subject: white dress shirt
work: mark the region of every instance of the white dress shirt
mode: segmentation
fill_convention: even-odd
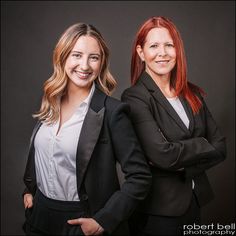
[[[46,196],[53,199],[67,201],[79,201],[79,198],[77,190],[76,171],[76,155],[77,147],[83,123],[89,107],[95,88],[94,82],[88,96],[76,109],[74,113],[61,127],[58,133],[57,133],[60,121],[54,123],[49,125],[45,123],[42,124],[36,135],[34,143],[35,149],[35,161],[36,171],[37,185],[41,192]]]

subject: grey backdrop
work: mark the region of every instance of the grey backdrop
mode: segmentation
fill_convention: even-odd
[[[214,117],[223,133],[227,138],[228,153],[227,160],[207,172],[215,193],[215,200],[202,209],[203,223],[207,224],[212,222],[225,224],[233,222],[235,218],[235,136],[234,132],[235,126],[234,120],[235,116],[235,53],[235,1],[178,1],[135,1],[119,2],[103,1],[99,2],[87,1],[37,1],[1,2],[1,30],[2,36],[1,50],[2,54],[1,59],[1,162],[1,235],[22,235],[21,225],[24,219],[24,211],[21,196],[23,185],[22,177],[24,171],[29,140],[34,122],[31,116],[39,107],[42,91],[42,83],[52,74],[52,52],[57,41],[62,32],[69,26],[79,21],[94,24],[101,32],[106,40],[111,51],[111,69],[118,82],[118,86],[113,96],[119,98],[123,90],[130,85],[129,79],[131,47],[135,33],[141,24],[149,17],[159,15],[167,16],[174,21],[183,37],[188,63],[188,79],[204,88],[208,95],[206,101]]]

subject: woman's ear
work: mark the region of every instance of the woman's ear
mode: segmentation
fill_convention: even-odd
[[[146,61],[144,59],[143,50],[141,46],[139,45],[137,45],[136,50],[139,56],[142,61]]]

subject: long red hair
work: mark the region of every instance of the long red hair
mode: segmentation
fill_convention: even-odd
[[[176,50],[176,64],[174,68],[171,73],[171,84],[175,90],[177,96],[182,95],[188,102],[191,107],[194,114],[198,113],[198,112],[202,105],[202,103],[196,93],[200,93],[201,95],[205,94],[203,90],[199,87],[187,81],[187,67],[186,58],[184,50],[183,42],[179,33],[175,25],[168,18],[159,16],[161,17],[153,17],[144,22],[144,23],[140,28],[136,35],[132,50],[131,69],[131,84],[134,85],[137,81],[142,73],[145,69],[145,65],[140,58],[136,50],[136,49],[139,44],[143,49],[145,43],[146,37],[150,30],[154,28],[166,28],[169,32],[173,40],[174,45]]]

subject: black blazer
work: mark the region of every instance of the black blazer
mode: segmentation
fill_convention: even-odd
[[[151,185],[151,172],[139,144],[131,123],[128,118],[129,106],[113,98],[107,96],[97,88],[96,88],[91,101],[90,107],[84,121],[78,145],[76,158],[77,180],[77,189],[81,200],[88,200],[92,217],[109,233],[120,235],[124,235],[128,234],[127,220],[139,202],[145,198]],[[25,192],[28,192],[34,195],[37,187],[36,182],[34,155],[34,137],[41,124],[40,121],[35,127],[31,138],[28,159],[24,176],[24,181],[27,188]],[[119,162],[126,179],[121,187],[120,186],[116,166],[117,161]]]
[[[180,97],[181,102],[185,110],[190,121],[190,125],[188,130],[176,112],[149,75],[145,72],[143,72],[137,83],[123,92],[121,100],[128,103],[131,108],[131,119],[135,127],[136,132],[147,158],[151,164],[151,169],[153,177],[153,183],[150,193],[142,205],[142,211],[152,214],[168,216],[178,216],[184,213],[187,209],[190,203],[192,195],[192,179],[194,180],[195,186],[194,191],[196,194],[199,205],[202,206],[208,202],[213,198],[213,193],[208,180],[205,170],[224,160],[226,155],[226,150],[225,139],[220,133],[202,97],[203,106],[197,115],[193,115],[191,108],[185,99]]]

